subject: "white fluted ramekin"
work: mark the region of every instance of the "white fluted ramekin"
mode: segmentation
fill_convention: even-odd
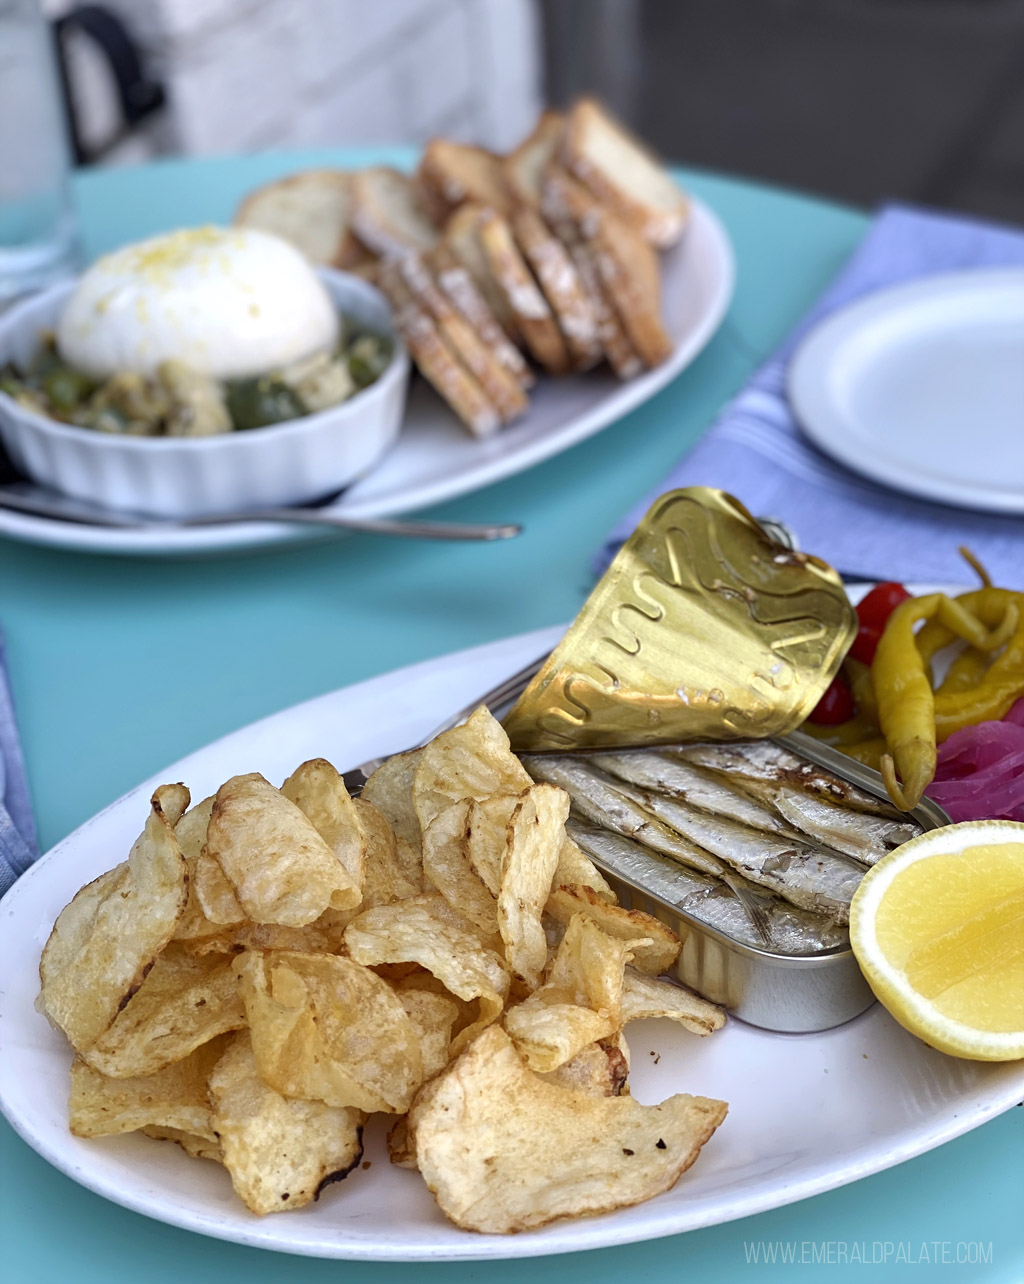
[[[409,358],[394,330],[389,305],[381,293],[360,278],[325,268],[319,272],[340,313],[358,324],[393,337],[396,350],[387,368],[375,382],[338,406],[281,424],[204,438],[137,437],[111,435],[57,421],[21,407],[14,399],[0,392],[0,437],[13,464],[29,478],[75,498],[109,507],[167,518],[187,518],[309,501],[336,491],[364,476],[395,441],[401,426],[409,374]],[[52,330],[75,284],[58,285],[17,305],[0,316],[0,367],[10,362],[23,369],[39,347],[41,331]]]

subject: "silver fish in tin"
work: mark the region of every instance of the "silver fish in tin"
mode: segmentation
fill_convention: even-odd
[[[590,822],[637,841],[652,850],[663,853],[708,876],[722,878],[730,872],[728,864],[662,823],[651,812],[623,793],[623,785],[596,773],[581,759],[551,755],[522,755],[521,760],[534,779],[556,785],[570,794],[575,812]]]
[[[566,831],[605,873],[620,877],[677,907],[682,913],[742,943],[757,948],[765,947],[760,934],[751,924],[742,904],[719,882],[658,855],[627,838],[581,820],[570,817]],[[806,955],[848,946],[848,932],[825,917],[796,908],[776,896],[762,893],[762,906],[768,922],[769,948],[777,954]]]
[[[850,902],[863,874],[863,869],[846,857],[824,847],[744,825],[720,815],[713,814],[655,792],[608,779],[584,759],[548,756],[523,759],[532,775],[536,768],[544,772],[543,778],[566,789],[579,810],[591,820],[623,832],[619,824],[608,825],[600,799],[616,794],[640,816],[652,816],[671,832],[727,864],[751,882],[769,889],[800,908],[824,914],[841,924],[848,923]],[[636,832],[625,834],[648,845],[645,833],[639,825]],[[705,866],[703,872],[714,874],[714,870]]]
[[[557,785],[569,794],[577,814],[597,825],[638,842],[708,876],[720,879],[733,892],[763,942],[769,940],[769,927],[759,899],[750,895],[742,878],[738,878],[728,862],[722,860],[661,821],[634,796],[626,795],[629,787],[605,777],[586,766],[582,760],[567,756],[543,755],[522,755],[521,760],[534,779]]]
[[[603,770],[643,788],[663,793],[709,812],[729,818],[756,829],[805,841],[810,839],[869,866],[896,847],[922,832],[920,826],[905,816],[897,819],[844,807],[791,782],[792,771],[774,781],[735,777],[735,773],[712,771],[687,760],[682,751],[628,750],[591,755],[588,760]]]
[[[898,820],[841,806],[800,788],[783,782],[778,784],[750,781],[745,783],[752,795],[770,804],[793,829],[866,865],[871,865],[897,847],[922,833],[922,827],[905,816]]]
[[[588,754],[586,761],[612,776],[644,789],[662,793],[704,811],[730,818],[753,828],[793,837],[792,830],[775,811],[759,802],[718,774],[707,771],[668,753],[657,750],[639,749]]]
[[[905,815],[880,798],[770,740],[750,740],[726,743],[704,742],[675,746],[669,752],[688,762],[727,774],[738,781],[764,782],[770,784],[788,783],[807,793],[842,806],[902,821],[907,820]]]

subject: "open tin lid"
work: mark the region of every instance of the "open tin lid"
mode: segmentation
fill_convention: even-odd
[[[778,545],[737,500],[719,489],[692,487],[666,493],[656,501],[601,578],[569,630],[503,721],[516,752],[633,747],[701,739],[750,739],[787,734],[803,722],[831,683],[857,630],[857,618],[837,573],[821,559]]]

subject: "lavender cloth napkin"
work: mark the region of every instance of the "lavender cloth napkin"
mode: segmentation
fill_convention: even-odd
[[[1024,589],[1024,518],[973,512],[909,497],[870,482],[827,458],[805,439],[795,423],[785,395],[786,370],[795,348],[807,331],[833,311],[870,292],[929,275],[956,270],[1024,265],[1024,233],[985,223],[897,206],[882,209],[855,253],[815,307],[723,412],[702,440],[618,526],[595,560],[601,573],[658,495],[681,486],[706,485],[730,491],[753,513],[782,520],[796,532],[801,548],[819,555],[849,576],[952,584],[969,578],[956,547],[965,543],[984,561],[996,583]],[[1022,406],[1019,450],[1024,450],[1024,410]]]
[[[7,677],[6,655],[2,633],[0,633],[0,897],[4,894],[38,856],[37,839],[17,725]]]

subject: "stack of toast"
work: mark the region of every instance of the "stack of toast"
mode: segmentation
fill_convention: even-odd
[[[507,156],[441,138],[428,143],[413,177],[383,166],[352,173],[317,169],[272,183],[250,194],[237,211],[236,222],[275,233],[292,242],[312,260],[368,275],[386,294],[395,309],[396,325],[419,369],[475,435],[486,436],[526,412],[535,366],[551,376],[586,371],[605,361],[625,380],[668,359],[673,347],[661,321],[659,253],[681,238],[688,218],[688,199],[657,160],[595,100],[582,98],[568,113],[544,111],[530,135]]]

